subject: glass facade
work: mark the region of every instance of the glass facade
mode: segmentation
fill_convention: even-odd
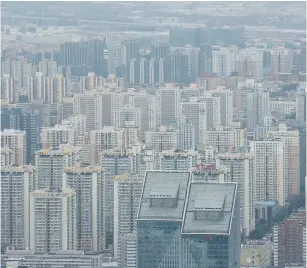
[[[138,267],[147,268],[165,267],[170,268],[176,268],[180,267],[179,263],[180,259],[180,236],[181,222],[167,221],[156,221],[138,221],[137,226],[137,237],[138,259]]]

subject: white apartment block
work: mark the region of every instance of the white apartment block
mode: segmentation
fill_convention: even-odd
[[[10,149],[12,151],[13,157],[13,164],[17,166],[25,165],[26,161],[26,154],[27,156],[26,147],[27,149],[26,142],[26,132],[12,129],[4,129],[1,133],[1,148],[5,147]]]
[[[13,160],[13,155],[12,150],[8,149],[10,148],[5,147],[1,147],[0,150],[0,157],[1,167],[10,166],[14,165],[13,164],[14,158]]]
[[[306,92],[303,92],[296,95],[296,120],[298,120],[302,122],[306,121]]]
[[[120,263],[121,267],[126,268],[133,268],[137,267],[137,245],[136,232],[132,232],[130,233],[126,233],[120,238],[121,240],[121,248]]]
[[[159,107],[157,115],[158,119],[158,125],[169,125],[175,122],[175,120],[179,117],[180,111],[180,106],[181,90],[176,86],[168,85],[165,87],[160,87],[157,92],[158,107]]]
[[[14,86],[14,81],[12,77],[11,78],[9,74],[4,74],[2,78],[1,76],[1,100],[4,100],[8,102],[9,103],[13,103],[17,101],[16,94]]]
[[[203,144],[203,148],[205,148],[209,146],[212,146],[216,148],[218,152],[222,153],[227,152],[236,152],[240,146],[241,148],[245,143],[245,129],[238,129],[232,128],[234,129],[218,127],[220,128],[214,129],[216,130],[205,131],[204,136]]]
[[[7,266],[13,263],[18,267],[19,265],[29,267],[38,268],[42,266],[52,267],[63,268],[70,266],[78,267],[97,268],[102,268],[100,267],[109,268],[116,267],[116,263],[111,261],[102,254],[87,254],[83,251],[67,250],[50,253],[40,254],[42,253],[36,253],[32,250],[6,250],[5,254],[2,256],[7,260],[6,267],[15,268],[15,266]]]
[[[201,143],[202,143],[204,132],[207,128],[206,121],[206,116],[207,112],[205,103],[201,102],[199,102],[197,98],[190,98],[190,102],[184,102],[180,103],[181,115],[182,117],[187,119],[191,122],[194,127],[195,131],[195,142],[198,148]]]
[[[124,267],[123,265],[127,260],[125,262],[125,254],[127,251],[123,242],[124,235],[131,233],[136,231],[136,223],[137,215],[141,197],[143,186],[144,178],[138,175],[130,175],[126,173],[126,174],[115,176],[113,180],[114,180],[114,257],[118,260],[120,267]]]
[[[171,151],[166,151],[158,152],[155,157],[154,164],[155,162],[155,170],[171,170],[169,171],[175,170],[188,171],[198,163],[198,156],[199,156],[197,151],[182,151],[178,152],[174,150],[169,150]]]
[[[81,114],[86,116],[86,131],[89,131],[102,128],[102,97],[103,96],[92,93],[94,94],[76,94],[74,97],[74,115],[78,115]]]
[[[75,133],[74,129],[69,126],[57,125],[53,126],[55,127],[46,128],[42,128],[41,133],[41,135],[42,149],[46,149],[51,147],[56,148],[57,148],[62,144],[74,144],[75,140]]]
[[[238,189],[240,197],[240,202],[241,232],[244,232],[247,236],[253,230],[255,229],[255,225],[254,188],[254,158],[252,154],[248,153],[227,153],[223,154],[218,154],[217,156],[216,163],[217,167],[223,166],[229,169],[228,172],[227,181],[238,182]]]
[[[103,168],[96,166],[87,166],[85,167],[68,167],[63,169],[63,188],[70,188],[76,192],[76,198],[77,238],[77,249],[93,252],[101,251],[105,249],[105,228],[103,203],[104,193],[103,189],[105,177]]]
[[[170,129],[178,132],[178,149],[182,151],[185,150],[194,150],[196,149],[195,140],[195,128],[190,120],[188,120],[185,118],[178,118],[175,123],[171,125]]]
[[[220,124],[225,127],[230,126],[232,125],[233,119],[233,93],[231,90],[227,89],[224,87],[217,87],[217,89],[215,90],[210,90],[209,93],[214,97],[220,97]]]
[[[36,190],[31,193],[30,198],[30,223],[31,221],[30,230],[30,249],[37,253],[45,253],[54,252],[58,250],[76,250],[77,239],[76,238],[77,233],[76,230],[77,225],[76,212],[76,192],[70,189],[58,189],[56,190]]]
[[[277,130],[274,131],[272,130],[267,133],[266,137],[273,139],[277,138],[283,141],[284,145],[284,170],[285,192],[285,199],[287,200],[292,197],[299,195],[300,191],[300,135],[298,129],[292,130],[288,130],[286,124],[280,124]]]
[[[101,153],[106,150],[115,149],[124,150],[125,148],[125,133],[124,129],[119,128],[115,128],[112,126],[104,126],[103,129],[98,130],[94,130],[90,132],[90,136],[91,156],[91,164],[96,166],[99,162],[100,164]]]
[[[115,128],[120,128],[124,127],[126,122],[130,122],[134,124],[135,126],[140,127],[141,125],[141,110],[140,108],[136,108],[132,106],[124,106],[119,109],[113,110],[112,113],[112,126],[117,127]]]
[[[216,97],[211,95],[210,93],[205,93],[205,95],[200,97],[199,96],[199,100],[205,103],[206,109],[206,129],[209,130],[214,129],[219,126],[221,125],[221,112],[220,101],[220,97],[216,96]]]
[[[285,206],[285,192],[284,169],[284,145],[283,141],[273,140],[265,140],[263,141],[250,141],[250,152],[254,154],[255,167],[255,182],[254,186],[255,192],[255,201],[278,201],[280,206]]]
[[[30,244],[29,232],[31,224],[29,217],[30,209],[30,193],[37,188],[37,181],[36,170],[34,166],[21,166],[7,167],[1,166],[1,245],[5,247],[10,246],[21,249],[26,249]]]
[[[77,115],[66,118],[62,120],[61,124],[62,126],[70,128],[74,130],[74,143],[72,144],[76,145],[83,144],[84,140],[84,136],[87,134],[86,129],[86,117],[87,116],[79,114],[81,115]]]
[[[296,112],[296,103],[295,101],[287,100],[271,100],[270,103],[270,112],[271,114],[275,112],[279,112],[280,113],[289,115],[290,114],[293,112]]]
[[[53,189],[62,188],[63,183],[62,178],[63,168],[68,167],[78,166],[80,162],[81,148],[67,145],[63,145],[58,149],[51,149],[53,148],[46,149],[42,149],[36,152],[36,159],[35,163],[37,170],[38,181],[38,185],[39,189]]]
[[[233,71],[235,71],[235,65],[237,57],[237,50],[239,50],[235,47],[221,47],[215,46],[214,48],[213,46],[212,57],[212,69],[213,73],[215,73],[219,76],[230,76]]]
[[[178,147],[178,131],[173,131],[167,130],[167,128],[163,126],[161,126],[159,130],[160,131],[149,132],[145,132],[145,145],[147,149],[153,149],[157,151],[171,150],[179,148]]]

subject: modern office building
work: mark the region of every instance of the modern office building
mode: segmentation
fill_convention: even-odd
[[[77,232],[77,249],[86,251],[87,252],[100,252],[105,249],[105,238],[104,203],[104,193],[103,189],[105,177],[104,174],[104,170],[98,166],[86,166],[84,167],[67,167],[63,169],[63,188],[70,188],[76,192],[76,218],[77,224],[76,228]]]
[[[255,172],[254,188],[255,190],[255,201],[278,201],[280,206],[285,206],[285,192],[284,169],[284,144],[282,140],[264,140],[262,141],[250,141],[250,152],[254,154]]]
[[[12,151],[13,157],[13,165],[20,166],[26,164],[27,152],[27,146],[26,142],[27,140],[25,131],[23,131],[12,129],[4,129],[1,133],[1,148],[5,147],[10,149]]]
[[[241,232],[247,235],[255,229],[255,225],[254,186],[254,158],[252,154],[248,153],[227,153],[223,154],[218,154],[217,156],[216,163],[217,167],[222,166],[228,168],[227,180],[233,182],[238,182],[238,191],[240,198],[240,204]]]
[[[274,254],[274,267],[284,267],[294,265],[298,265],[305,266],[304,257],[304,244],[306,237],[306,211],[305,210],[295,213],[293,213],[287,218],[279,224],[274,226],[273,232]]]
[[[38,185],[39,189],[55,189],[62,188],[63,184],[62,176],[63,168],[68,167],[78,166],[80,162],[80,154],[81,148],[68,145],[63,145],[58,148],[54,148],[43,149],[36,152],[36,160],[35,164],[37,169]]]
[[[37,253],[47,253],[54,252],[58,250],[76,250],[77,244],[77,237],[76,205],[76,193],[70,189],[57,189],[55,190],[36,190],[30,193],[30,208],[29,212],[30,218],[30,249]]]
[[[24,249],[30,246],[30,241],[29,232],[31,223],[29,218],[30,208],[30,193],[37,188],[37,181],[36,170],[34,166],[16,166],[12,167],[6,166],[7,167],[1,165],[1,248],[9,247],[13,247],[17,249]]]
[[[137,223],[137,267],[158,267],[162,266],[175,267],[240,267],[240,230],[239,203],[236,183],[218,183],[190,182],[190,172],[166,172],[150,171],[146,174]]]
[[[35,110],[31,111],[30,109],[16,108],[11,108],[10,110],[2,109],[3,115],[2,120],[1,118],[1,123],[4,128],[1,127],[2,131],[5,127],[8,128],[27,132],[26,133],[26,150],[27,154],[26,159],[26,163],[34,163],[35,159],[35,152],[40,149],[40,134],[41,130],[40,123],[40,117],[39,112]]]
[[[141,195],[143,187],[144,178],[137,175],[126,174],[115,176],[113,180],[114,182],[114,258],[118,260],[120,267],[124,267],[125,259],[125,257],[127,250],[124,245],[128,243],[128,237],[124,235],[130,234],[136,231],[136,227],[137,215],[140,202]]]
[[[306,92],[301,92],[303,93],[298,93],[296,96],[296,120],[298,120],[302,122],[306,122],[306,106],[307,108],[306,99]]]

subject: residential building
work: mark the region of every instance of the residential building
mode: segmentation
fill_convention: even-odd
[[[125,244],[128,243],[128,237],[124,235],[130,234],[136,231],[136,223],[138,210],[143,187],[144,178],[138,175],[126,174],[119,175],[115,176],[113,180],[114,182],[114,256],[118,261],[120,267],[127,267],[127,262],[133,260],[128,260],[124,257],[127,253],[127,248],[125,248]],[[133,261],[136,262],[136,259]]]
[[[81,148],[72,146],[68,145],[62,145],[58,148],[53,149],[53,148],[44,149],[37,151],[36,156],[36,160],[35,164],[37,169],[38,183],[39,189],[61,189],[63,185],[62,175],[64,167],[69,167],[78,166],[80,162],[80,154]]]
[[[29,213],[30,217],[30,249],[37,253],[47,253],[54,252],[58,250],[76,250],[77,242],[76,237],[77,233],[76,229],[77,225],[76,216],[76,193],[70,189],[57,189],[55,190],[36,190],[31,193],[30,198],[30,209]]]
[[[296,213],[292,213],[289,217],[279,224],[274,226],[273,232],[274,252],[274,267],[283,268],[287,266],[295,265],[299,265],[304,266],[304,233],[306,235],[306,211],[303,210]]]
[[[254,154],[255,168],[255,182],[254,186],[255,192],[255,201],[278,201],[280,206],[285,206],[285,192],[284,169],[284,145],[283,141],[279,140],[264,140],[262,141],[250,141],[250,152]]]
[[[209,146],[212,146],[216,148],[218,152],[222,153],[227,152],[235,152],[241,147],[245,144],[245,129],[242,129],[228,128],[219,127],[213,130],[209,130],[204,132],[203,148],[205,148]]]
[[[77,224],[76,228],[77,232],[77,250],[84,250],[87,252],[100,252],[105,249],[105,239],[104,204],[104,193],[103,189],[105,177],[103,168],[96,166],[74,167],[65,167],[63,170],[63,188],[70,188],[76,192],[76,216]]]
[[[254,158],[252,154],[248,153],[227,153],[223,154],[217,154],[216,164],[218,168],[221,165],[228,168],[229,172],[227,178],[228,181],[234,182],[238,182],[238,193],[240,197],[240,204],[241,232],[247,235],[255,229],[255,225],[254,186]]]
[[[278,129],[274,131],[268,131],[266,136],[271,139],[278,138],[282,140],[284,144],[284,171],[285,191],[285,195],[286,201],[300,194],[300,138],[298,129],[294,130],[287,129],[287,126],[284,124],[279,124]]]
[[[169,130],[167,127],[163,126],[159,127],[159,131],[145,132],[145,145],[147,149],[153,149],[157,151],[171,150],[179,148],[178,147],[178,131]]]
[[[69,126],[56,125],[56,126],[49,128],[42,128],[41,137],[42,145],[42,149],[47,149],[51,147],[56,148],[58,148],[60,144],[74,144],[75,140],[75,136],[73,135],[75,134],[74,129]]]
[[[189,120],[185,118],[178,118],[175,123],[170,126],[170,129],[175,131],[178,132],[178,148],[180,151],[189,150],[194,150],[196,149],[195,140],[195,128],[190,120]]]
[[[13,247],[17,249],[24,249],[30,246],[30,240],[29,233],[31,222],[29,217],[30,209],[30,193],[37,188],[37,178],[35,166],[1,166],[1,248],[9,247]]]
[[[27,146],[26,142],[27,140],[25,131],[23,131],[12,129],[4,129],[1,133],[1,147],[5,147],[9,148],[12,152],[13,156],[13,165],[18,166],[20,166],[26,164],[27,150]]]

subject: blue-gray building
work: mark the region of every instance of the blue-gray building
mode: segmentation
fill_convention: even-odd
[[[239,206],[236,183],[192,182],[190,172],[162,171],[151,171],[146,173],[145,181],[137,221],[137,268],[154,268],[158,267],[171,268],[217,268],[240,267],[240,223]]]

